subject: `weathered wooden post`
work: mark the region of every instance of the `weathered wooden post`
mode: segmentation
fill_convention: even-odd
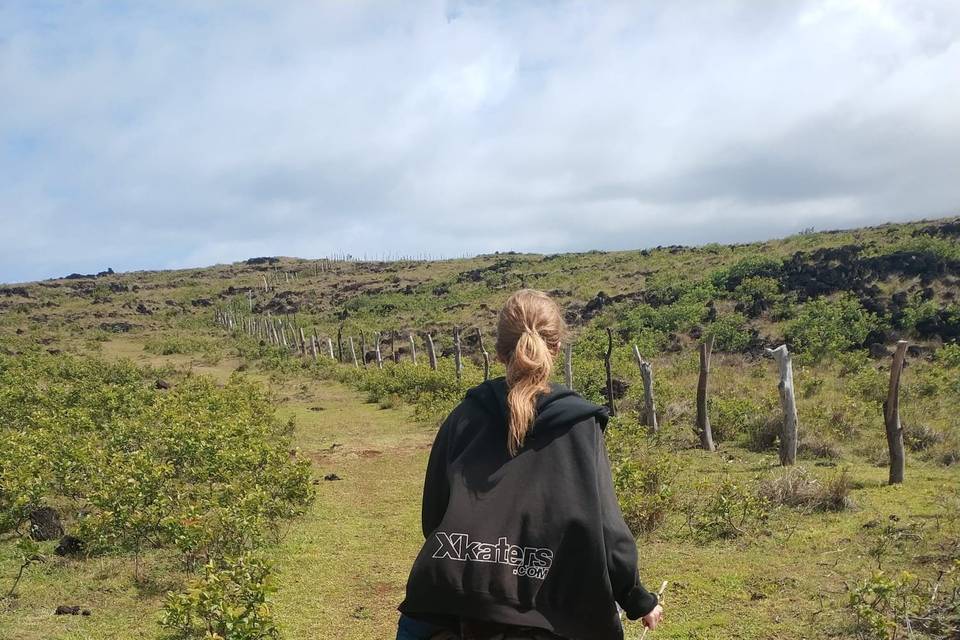
[[[606,378],[606,393],[608,401],[608,405],[611,416],[616,416],[616,408],[613,385],[612,372],[612,366],[611,362],[613,349],[613,342],[612,329],[607,327],[608,343],[607,350],[604,357]]]
[[[413,333],[411,331],[408,335],[410,346],[412,363],[415,365],[417,364],[417,355],[415,342]]]
[[[328,350],[328,354],[331,360],[336,360],[333,345],[332,340],[329,336],[326,340]]]
[[[364,331],[361,328],[360,333],[361,361],[364,368],[368,367],[366,357],[367,350]]]
[[[641,424],[649,427],[650,433],[657,433],[659,429],[656,412],[656,408],[653,390],[653,379],[652,366],[649,361],[644,360],[639,350],[638,346],[634,343],[633,348],[633,352],[640,371],[644,389],[644,406],[641,412]]]
[[[359,365],[355,349],[354,344],[353,336],[349,336],[349,343],[350,351],[355,368],[359,368]]]
[[[484,346],[483,337],[481,329],[478,327],[476,330],[480,349],[482,353],[484,368],[484,381],[489,380],[489,370],[490,366],[489,355]]]
[[[573,379],[572,356],[572,344],[566,343],[564,351],[564,367],[565,383],[569,390],[573,390]]]
[[[311,339],[312,353],[314,361],[318,361],[318,348],[316,336],[315,334],[311,335]]]
[[[771,355],[777,362],[779,373],[778,387],[784,419],[780,436],[779,454],[781,465],[786,466],[795,464],[797,451],[798,437],[798,417],[795,399],[791,356],[785,344],[775,349],[766,349],[767,353]]]
[[[381,333],[378,332],[374,335],[376,336],[375,351],[376,362],[379,369],[383,369],[383,364],[381,350],[380,346],[381,344]]]
[[[267,279],[265,275],[262,275],[264,286],[264,291],[267,292],[269,291],[269,285]]]
[[[344,362],[344,353],[343,349],[342,334],[343,326],[342,324],[338,326],[337,335],[337,349],[338,359],[340,362]]]
[[[428,354],[429,362],[431,370],[437,370],[437,361],[435,347],[433,339],[431,334],[427,331],[426,337],[428,349]]]
[[[302,327],[299,327],[300,343],[300,351],[301,355],[306,355],[306,340],[304,332]]]
[[[697,429],[703,449],[709,451],[715,450],[707,407],[708,407],[708,378],[712,349],[714,341],[714,334],[709,334],[700,346],[700,368],[697,392]]]
[[[459,386],[461,381],[462,373],[462,358],[460,334],[460,328],[456,325],[453,330],[454,344],[454,354],[456,378]]]
[[[889,484],[897,484],[904,482],[905,455],[902,429],[899,412],[899,393],[901,373],[903,368],[908,342],[904,340],[898,340],[894,354],[891,369],[888,396],[884,403],[884,414],[887,440],[889,452]]]
[[[397,332],[395,330],[391,330],[390,337],[391,356],[395,364],[399,364],[399,354],[396,349],[395,341]]]

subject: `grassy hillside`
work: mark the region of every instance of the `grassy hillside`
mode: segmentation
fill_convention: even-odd
[[[663,638],[726,638],[901,637],[909,620],[913,637],[948,638],[958,625],[957,562],[960,557],[960,429],[955,420],[960,404],[960,218],[835,232],[808,233],[763,243],[553,255],[499,254],[460,260],[376,262],[259,258],[201,269],[103,274],[0,286],[0,374],[29,359],[48,372],[71,356],[95,370],[125,359],[130,393],[138,384],[149,391],[145,406],[169,397],[152,383],[161,377],[174,393],[228,394],[242,384],[265,390],[267,405],[241,408],[243,424],[294,424],[288,436],[256,435],[261,442],[311,463],[316,498],[267,525],[273,534],[252,546],[276,565],[271,614],[286,637],[388,638],[418,535],[419,485],[435,423],[482,374],[477,328],[491,349],[496,311],[509,293],[524,285],[549,291],[561,303],[573,331],[575,387],[602,403],[607,326],[613,330],[618,416],[607,433],[622,509],[638,536],[644,578],[651,585],[669,579],[669,623],[656,633]],[[54,555],[56,541],[36,543],[44,561],[28,565],[15,593],[0,604],[0,636],[20,638],[159,637],[164,595],[198,575],[175,542],[134,545],[119,539],[71,558]],[[335,343],[364,335],[366,368],[298,354],[214,323],[217,310],[242,319],[278,319]],[[911,341],[900,399],[908,456],[906,484],[887,487],[882,411],[893,343],[899,338]],[[800,465],[786,472],[779,467],[775,444],[780,417],[774,366],[762,349],[785,341],[794,353],[800,427]],[[701,452],[693,429],[698,342],[709,333],[716,338],[709,407],[719,451]],[[43,485],[21,509],[48,503],[63,511],[67,533],[87,533],[86,512],[60,481]],[[639,423],[642,392],[632,346],[653,362],[660,433],[651,437]],[[22,563],[24,527],[8,526],[0,535],[0,592],[6,593]],[[436,339],[440,363],[437,372],[409,360],[408,335],[422,351],[427,331]],[[457,383],[450,358],[453,326],[461,326],[466,360],[462,381]],[[0,464],[0,498],[23,479],[9,460]],[[110,396],[116,382],[97,373],[84,385]],[[91,616],[53,616],[61,603],[89,607]],[[160,434],[177,429],[178,414],[166,414],[154,422]],[[55,468],[72,450],[66,446],[38,456]],[[380,333],[385,368],[373,365],[373,335]],[[24,410],[0,425],[14,443],[13,420],[34,420]],[[0,398],[20,398],[8,374]],[[97,424],[127,424],[112,415],[86,418]],[[197,392],[195,379],[208,376],[218,384]],[[80,402],[71,411],[94,411]]]

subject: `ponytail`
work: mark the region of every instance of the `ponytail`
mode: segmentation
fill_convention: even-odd
[[[509,412],[507,431],[507,448],[512,456],[518,453],[536,416],[536,405],[538,397],[550,390],[549,381],[553,368],[555,354],[559,351],[560,341],[565,331],[565,325],[556,303],[542,292],[526,289],[513,294],[505,304],[499,315],[496,350],[499,358],[506,363],[507,400]]]

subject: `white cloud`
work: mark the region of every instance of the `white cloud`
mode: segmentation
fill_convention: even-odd
[[[263,254],[446,255],[513,249],[550,251],[764,238],[810,226],[837,226],[949,213],[960,203],[954,160],[960,140],[960,9],[955,2],[795,1],[736,3],[256,3],[76,4],[42,11],[29,3],[0,5],[0,281],[83,271],[193,265]]]

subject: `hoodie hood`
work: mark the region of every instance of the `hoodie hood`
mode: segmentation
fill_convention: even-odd
[[[602,431],[610,418],[608,408],[589,401],[563,385],[552,383],[550,392],[540,395],[537,400],[536,415],[531,433],[541,430],[574,424],[594,416]],[[479,403],[485,410],[505,424],[509,415],[507,401],[508,388],[504,376],[487,381],[469,390],[465,396]]]

